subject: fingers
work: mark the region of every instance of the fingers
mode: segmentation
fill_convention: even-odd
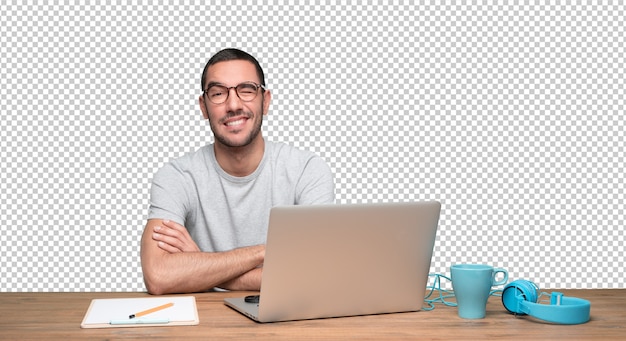
[[[153,232],[152,239],[158,242],[158,246],[162,249],[170,253],[181,252],[195,252],[200,250],[195,243],[184,226],[168,220],[164,220],[161,225],[155,226]]]
[[[183,233],[182,232],[172,228],[159,226],[155,226],[154,231],[155,235],[161,235],[166,237],[170,237],[179,240],[183,239],[185,237]]]
[[[170,236],[166,234],[158,233],[166,229],[161,228],[157,226],[154,230],[155,231],[152,236],[152,239],[158,242],[158,246],[162,249],[171,253],[178,252],[182,252],[183,244],[180,240],[174,237]]]
[[[157,244],[159,247],[160,248],[170,253],[178,253],[183,251],[165,242],[161,241],[160,240]]]

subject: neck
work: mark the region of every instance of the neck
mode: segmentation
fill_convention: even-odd
[[[230,147],[216,141],[214,144],[214,149],[217,162],[224,171],[233,176],[242,177],[252,174],[257,168],[263,157],[265,149],[265,140],[259,135],[257,139],[256,139],[246,146],[238,147]]]

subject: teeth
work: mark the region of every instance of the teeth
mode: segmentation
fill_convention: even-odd
[[[229,122],[225,125],[229,126],[233,126],[243,124],[244,120],[243,119],[239,119],[239,120]]]

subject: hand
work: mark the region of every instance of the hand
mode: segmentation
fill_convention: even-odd
[[[162,224],[154,227],[154,232],[151,238],[156,241],[159,248],[170,253],[185,252],[197,252],[201,251],[191,237],[185,227],[172,221],[167,220],[163,220]]]

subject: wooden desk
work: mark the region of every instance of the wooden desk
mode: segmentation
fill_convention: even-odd
[[[455,308],[437,304],[433,311],[366,316],[261,324],[252,321],[224,305],[222,301],[225,297],[239,296],[249,294],[240,292],[195,294],[201,324],[196,326],[81,329],[80,324],[92,298],[115,298],[144,297],[149,295],[142,293],[0,293],[0,339],[65,339],[111,339],[132,338],[149,339],[264,339],[279,340],[334,339],[378,340],[385,339],[467,339],[476,340],[489,338],[534,340],[541,339],[595,340],[600,339],[626,339],[626,289],[605,289],[601,290],[561,290],[566,295],[591,300],[591,321],[581,325],[554,325],[526,317],[517,317],[506,313],[498,297],[491,297],[488,303],[486,319],[465,320],[458,317]]]

